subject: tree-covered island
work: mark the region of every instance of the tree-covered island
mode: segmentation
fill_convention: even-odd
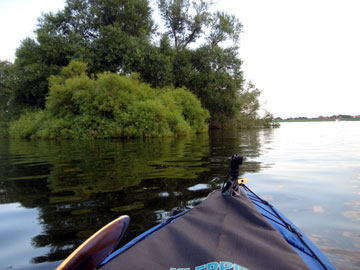
[[[245,80],[241,68],[242,62],[238,55],[239,41],[242,25],[236,17],[220,11],[211,12],[211,2],[200,0],[191,3],[187,0],[157,0],[157,10],[164,24],[161,28],[156,26],[149,0],[67,0],[64,9],[56,13],[41,14],[34,38],[25,38],[17,49],[14,63],[0,61],[0,119],[2,134],[6,129],[11,137],[34,138],[107,138],[176,135],[207,130],[208,126],[213,128],[236,127],[245,128],[265,125],[272,122],[272,115],[268,114],[261,120],[258,116],[260,91],[252,83]]]

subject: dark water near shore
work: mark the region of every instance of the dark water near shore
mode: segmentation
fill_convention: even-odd
[[[177,212],[200,203],[211,190],[218,188],[221,183],[211,182],[214,177],[224,178],[228,169],[228,157],[237,151],[246,157],[241,173],[250,179],[249,187],[272,203],[292,220],[319,246],[339,269],[360,269],[360,122],[318,122],[314,123],[283,123],[279,129],[252,131],[213,131],[207,134],[174,139],[128,140],[80,142],[76,141],[25,141],[0,139],[0,269],[53,269],[78,245],[94,232],[116,217],[126,214],[130,216],[131,222],[122,244]]]

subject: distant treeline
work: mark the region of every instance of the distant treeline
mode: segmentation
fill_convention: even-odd
[[[360,115],[353,115],[355,116],[350,115],[346,115],[338,114],[340,115],[326,116],[322,116],[310,118],[306,117],[292,117],[284,119],[283,119],[279,117],[275,118],[275,121],[333,121],[337,120],[352,121],[360,121]]]
[[[188,89],[200,103],[203,108],[209,112],[209,116],[204,118],[206,113],[198,117],[212,128],[221,128],[229,126],[244,128],[271,125],[273,118],[269,112],[264,119],[258,118],[260,92],[253,83],[245,81],[241,67],[242,62],[238,55],[239,41],[242,25],[236,17],[219,11],[210,12],[210,2],[199,0],[191,3],[187,0],[157,0],[157,9],[164,23],[163,32],[159,31],[152,17],[153,13],[148,0],[67,0],[64,9],[56,13],[49,13],[41,15],[35,34],[35,38],[25,38],[17,49],[15,62],[0,61],[0,114],[3,131],[11,119],[13,127],[17,126],[20,130],[30,112],[51,111],[49,103],[52,98],[53,76],[59,76],[64,68],[74,61],[86,63],[86,76],[94,83],[105,76],[104,71],[128,77],[136,77],[139,84],[146,83],[155,96],[161,96],[166,88],[185,93]],[[98,129],[103,129],[102,122],[97,122],[98,128],[91,131],[94,136],[99,134]],[[49,137],[64,137],[57,128]],[[195,130],[203,130],[203,123],[199,123]],[[141,131],[138,136],[154,134]],[[119,136],[129,134],[120,131]],[[130,108],[123,108],[125,113]],[[83,114],[82,109],[76,113]],[[130,132],[132,137],[137,134]],[[70,129],[77,127],[73,125]]]

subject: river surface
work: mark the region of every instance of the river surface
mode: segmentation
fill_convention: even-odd
[[[313,240],[339,269],[360,269],[360,122],[307,122],[301,123],[282,123],[280,128],[268,130],[234,131],[212,131],[207,134],[179,138],[102,141],[78,141],[10,140],[0,139],[0,269],[54,269],[75,247],[100,228],[120,215],[129,215],[132,220],[121,244],[125,243],[140,233],[184,209],[197,205],[213,190],[220,187],[221,182],[210,181],[216,177],[225,178],[229,164],[228,158],[234,153],[240,153],[246,157],[241,170],[242,176],[250,178],[249,187],[284,213]]]

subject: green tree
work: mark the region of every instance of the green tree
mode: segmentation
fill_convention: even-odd
[[[148,40],[155,29],[151,17],[151,10],[147,0],[67,0],[65,7],[62,11],[41,15],[36,32],[36,39],[25,38],[17,50],[14,70],[16,79],[13,86],[15,104],[22,107],[45,108],[45,98],[49,90],[48,78],[59,73],[62,67],[68,65],[72,59],[78,59],[89,63],[89,73],[96,73],[106,71],[131,73],[134,60],[143,59],[135,54],[141,51],[137,41]]]
[[[158,5],[160,13],[168,30],[167,34],[173,39],[176,50],[180,50],[186,48],[190,44],[196,41],[201,35],[203,31],[204,26],[210,19],[210,15],[209,11],[210,4],[205,1],[201,0],[197,2],[194,1],[190,6],[189,0],[159,0]]]
[[[7,137],[8,135],[8,122],[10,118],[10,114],[9,109],[11,101],[12,96],[11,93],[11,84],[14,78],[13,79],[13,74],[12,69],[13,65],[10,62],[6,61],[1,61],[0,59],[0,138],[3,137]]]
[[[242,110],[241,113],[241,117],[246,118],[254,118],[258,117],[258,111],[260,107],[259,97],[261,93],[261,91],[250,81],[245,83],[245,85],[244,89],[241,93],[241,106]]]
[[[49,42],[50,47],[54,47],[53,41],[66,41],[70,46],[70,54],[68,51],[66,55],[72,59],[77,59],[89,63],[90,72],[98,72],[109,71],[116,72],[125,70],[126,60],[131,57],[131,50],[138,39],[147,39],[155,30],[151,16],[151,11],[148,0],[67,0],[65,9],[55,14],[50,13],[45,15],[40,19],[37,34],[40,44]]]
[[[13,80],[11,67],[12,69],[12,65],[10,62],[6,61],[1,61],[0,59],[0,114],[1,112],[3,116],[5,114],[4,113],[8,112],[8,107],[10,102],[11,94],[11,81]]]
[[[211,112],[211,125],[215,127],[221,127],[223,123],[231,119],[234,119],[241,110],[240,105],[241,105],[239,93],[243,86],[243,75],[241,69],[242,62],[238,56],[238,42],[242,26],[238,19],[231,15],[221,12],[210,13],[210,9],[211,3],[203,1],[194,2],[190,5],[189,0],[159,0],[158,3],[161,15],[167,30],[166,34],[171,39],[171,43],[175,51],[172,60],[172,69],[175,87],[181,87],[185,86],[198,96],[204,106]],[[190,48],[190,44],[198,45],[194,48]]]
[[[26,107],[45,108],[45,98],[48,92],[48,79],[50,75],[58,73],[60,69],[58,65],[52,61],[53,54],[46,52],[41,44],[32,39],[28,38],[22,41],[22,43],[16,52],[16,59],[14,64],[13,73],[14,79],[12,83],[13,98],[14,102],[13,107]]]

